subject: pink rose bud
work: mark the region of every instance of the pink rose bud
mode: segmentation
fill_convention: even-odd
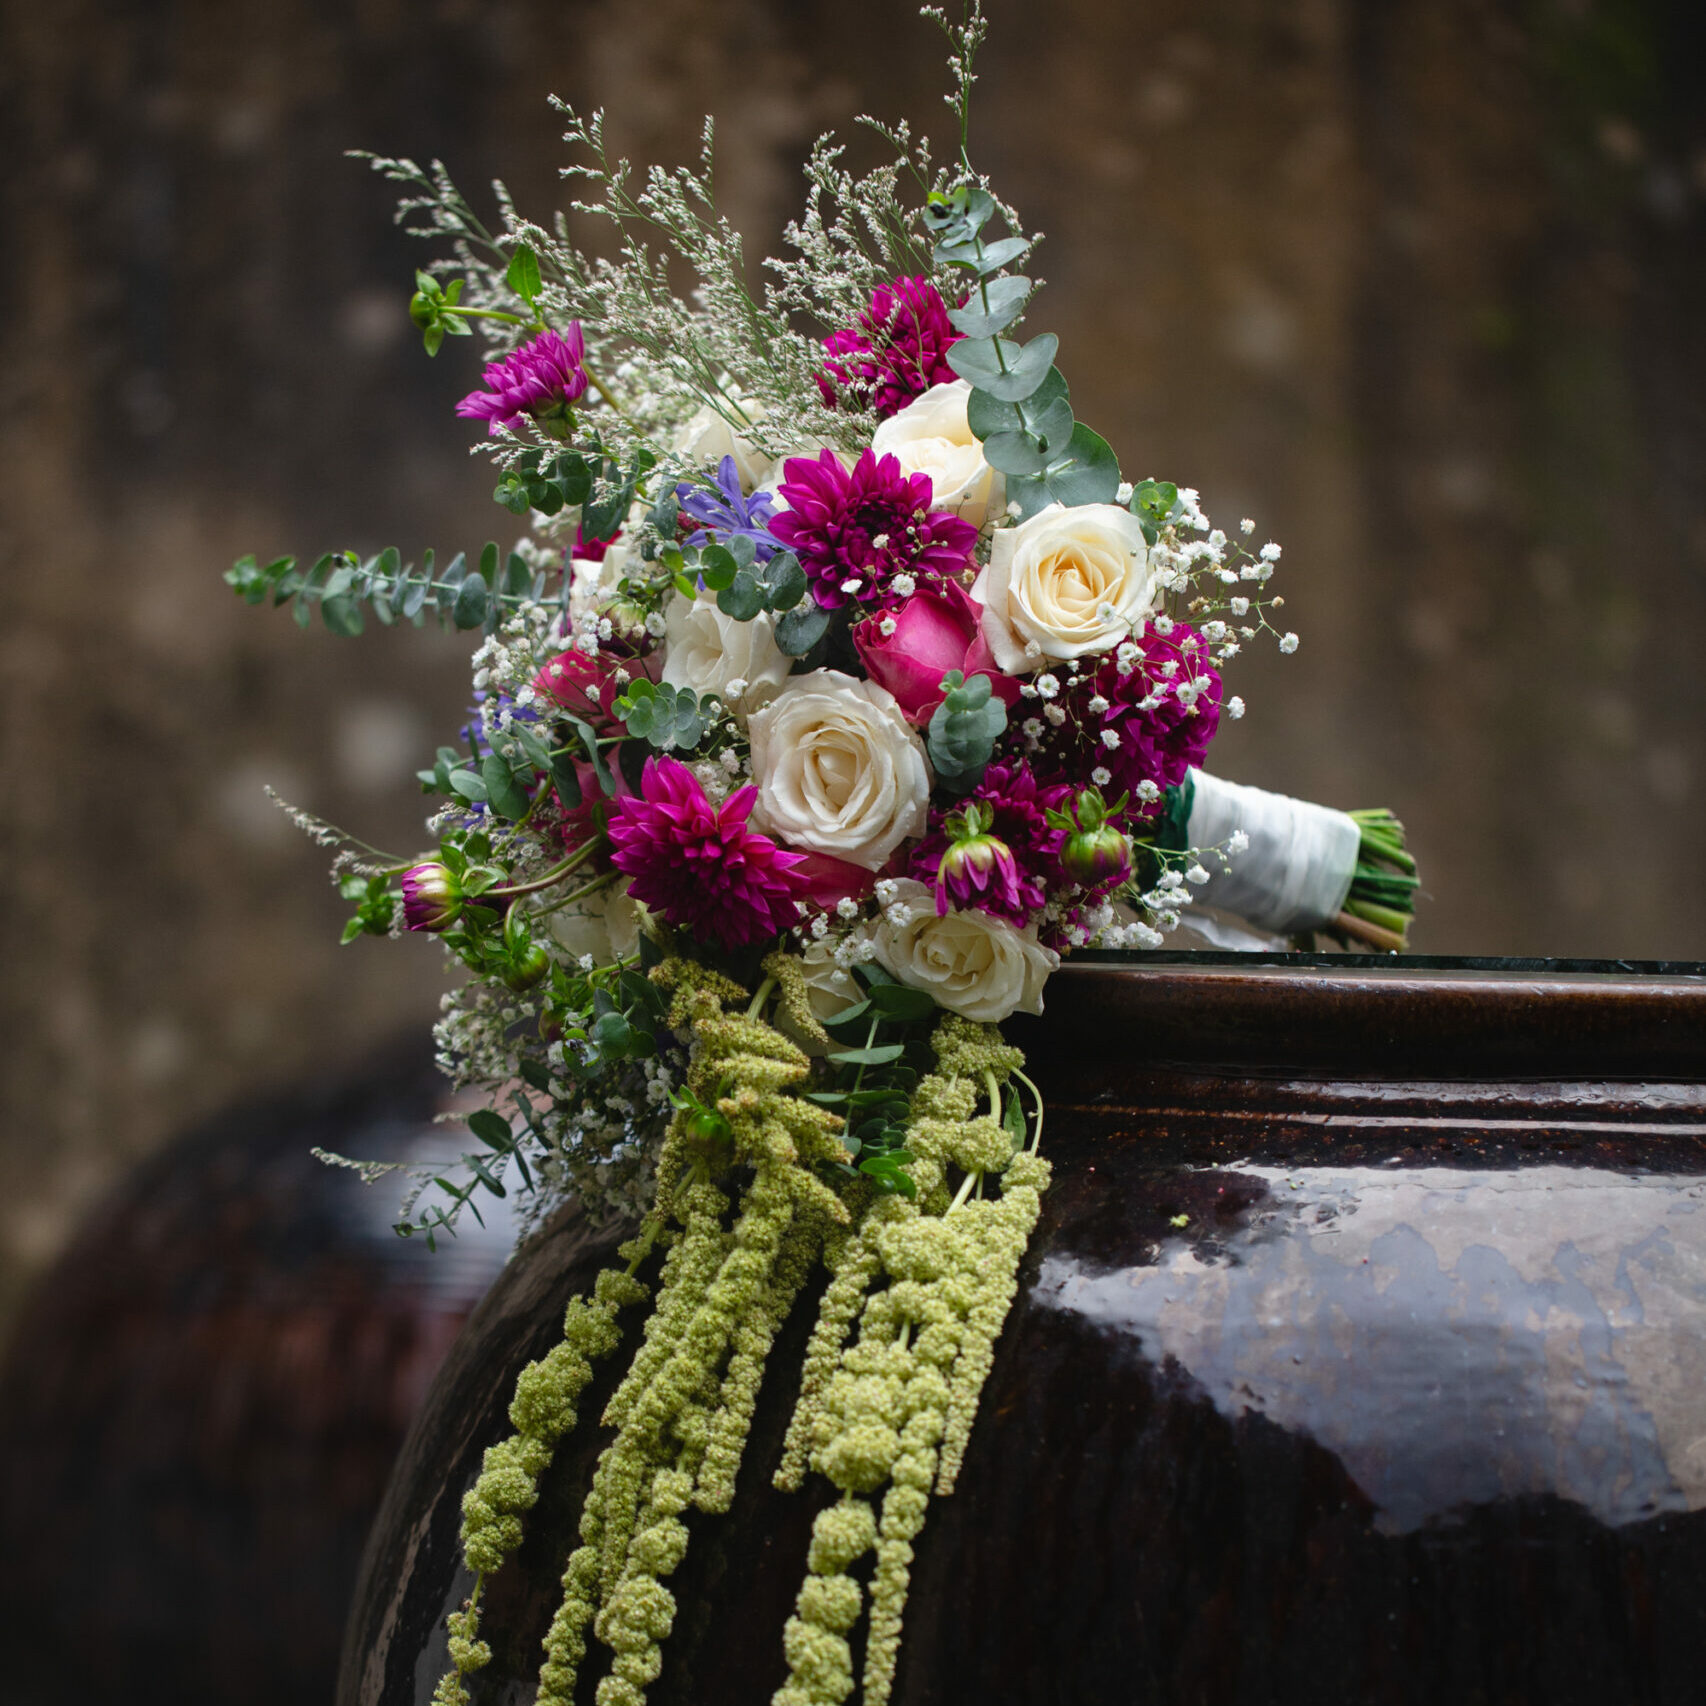
[[[855,646],[870,678],[893,694],[908,722],[923,726],[943,700],[942,680],[949,671],[959,670],[968,679],[975,674],[989,675],[993,693],[1010,706],[1018,701],[1020,683],[998,671],[980,629],[981,608],[955,581],[929,581],[896,608],[858,624],[852,631]],[[893,621],[893,632],[884,634],[883,622]]]

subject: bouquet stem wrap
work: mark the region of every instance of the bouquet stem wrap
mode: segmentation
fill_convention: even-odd
[[[1203,848],[1224,843],[1236,830],[1248,837],[1249,846],[1224,869],[1213,873],[1203,892],[1203,901],[1276,933],[1289,934],[1335,926],[1345,906],[1357,868],[1363,832],[1351,814],[1248,786],[1226,782],[1199,770],[1190,771],[1193,795],[1186,831],[1189,844]]]

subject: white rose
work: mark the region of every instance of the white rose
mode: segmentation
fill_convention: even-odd
[[[749,621],[740,621],[717,608],[716,595],[708,591],[693,599],[676,596],[666,609],[665,654],[661,678],[666,685],[690,688],[698,693],[716,692],[735,712],[745,714],[772,698],[788,676],[793,661],[775,644],[773,615],[761,613]],[[739,693],[729,693],[730,682],[746,683]]]
[[[569,959],[578,961],[583,955],[590,954],[598,965],[608,965],[619,959],[631,958],[637,950],[640,930],[648,915],[645,907],[630,895],[627,878],[618,884],[588,896],[568,908],[555,910],[546,916],[550,934]]]
[[[939,918],[933,890],[918,882],[904,878],[896,883],[896,896],[875,927],[873,937],[877,960],[902,983],[928,992],[942,1007],[978,1022],[996,1023],[1017,1011],[1041,1014],[1044,982],[1059,963],[1059,955],[1039,944],[1034,924],[1023,931],[980,910],[954,910]],[[906,923],[896,923],[890,914],[902,908],[910,915]]]
[[[1139,522],[1127,511],[1110,503],[1066,507],[1053,503],[1019,526],[994,532],[989,563],[972,588],[972,596],[983,603],[982,630],[998,667],[1010,673],[1035,671],[1047,664],[1105,651],[1117,645],[1154,606],[1154,575]]]
[[[675,448],[692,461],[718,467],[724,457],[732,457],[744,492],[750,494],[767,474],[770,466],[769,458],[759,447],[740,435],[731,422],[707,404],[701,407],[675,435]],[[741,399],[728,405],[730,414],[743,415],[755,424],[762,416],[765,407],[755,400]]]
[[[798,957],[801,962],[809,1007],[821,1024],[861,1000],[862,992],[857,980],[834,960],[835,944],[827,939],[810,942]],[[773,1022],[807,1053],[820,1056],[826,1052],[824,1046],[793,1030],[782,1007],[777,1007]]]
[[[972,388],[968,381],[958,380],[931,387],[906,407],[877,427],[871,445],[878,457],[892,453],[908,474],[926,474],[934,487],[931,509],[951,511],[980,528],[992,510],[998,510],[1004,498],[1004,480],[985,460],[981,444],[968,425],[967,407]]]
[[[749,728],[753,775],[759,790],[753,819],[788,844],[837,857],[870,870],[879,869],[902,842],[922,834],[926,821],[930,782],[922,741],[903,717],[893,695],[875,683],[822,669],[789,679],[774,700],[751,715]]]

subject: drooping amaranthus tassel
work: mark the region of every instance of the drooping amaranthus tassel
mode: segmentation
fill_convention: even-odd
[[[793,1424],[789,1444],[809,1441],[811,1466],[843,1490],[843,1501],[818,1517],[805,1581],[783,1639],[790,1674],[771,1706],[839,1706],[855,1686],[848,1635],[860,1616],[863,1595],[847,1567],[875,1548],[863,1681],[863,1706],[885,1706],[892,1692],[915,1542],[924,1525],[931,1487],[951,1491],[1017,1279],[1017,1271],[1049,1177],[1047,1164],[1031,1153],[1017,1153],[1000,1116],[1004,1083],[1018,1073],[1023,1058],[992,1029],[949,1016],[936,1029],[937,1070],[917,1087],[906,1141],[918,1198],[879,1198],[850,1237],[820,1315]],[[970,1193],[988,1175],[1002,1178],[1001,1198],[975,1201]],[[965,1175],[951,1201],[944,1184],[949,1165]],[[879,1519],[866,1501],[888,1482]],[[847,1325],[857,1311],[859,1338],[846,1347]],[[989,1093],[990,1111],[974,1117],[981,1089]],[[888,1276],[887,1288],[865,1295],[878,1273]],[[778,1484],[793,1467],[786,1456]]]
[[[491,1647],[479,1638],[479,1604],[484,1582],[521,1543],[521,1515],[537,1502],[539,1477],[550,1462],[557,1442],[574,1425],[579,1397],[591,1374],[591,1359],[608,1354],[621,1341],[615,1318],[618,1309],[647,1297],[647,1288],[627,1273],[611,1270],[599,1275],[592,1300],[575,1297],[566,1308],[563,1338],[546,1356],[522,1369],[509,1413],[516,1434],[486,1451],[480,1476],[464,1498],[461,1536],[466,1564],[476,1579],[468,1602],[448,1619],[451,1667],[434,1691],[434,1706],[467,1706],[470,1698],[463,1678],[490,1662]],[[643,1253],[640,1239],[621,1247],[635,1261]]]
[[[694,1038],[686,1085],[692,1096],[671,1125],[659,1169],[659,1208],[682,1219],[682,1231],[666,1263],[655,1313],[632,1365],[605,1413],[618,1434],[601,1455],[581,1517],[581,1544],[564,1572],[564,1599],[546,1639],[538,1706],[569,1706],[587,1651],[587,1627],[615,1655],[595,1694],[599,1706],[643,1706],[646,1689],[662,1670],[662,1644],[674,1623],[675,1599],[663,1583],[685,1556],[688,1534],[680,1515],[691,1502],[710,1512],[728,1509],[774,1331],[798,1293],[828,1227],[848,1218],[838,1198],[811,1169],[820,1162],[845,1160],[837,1117],[791,1093],[810,1073],[808,1057],[756,1015],[771,983],[743,1014],[723,1011],[748,995],[728,979],[689,962],[670,959],[652,974],[673,996],[669,1022]],[[740,1163],[755,1171],[728,1231],[721,1224],[729,1201],[704,1175]]]

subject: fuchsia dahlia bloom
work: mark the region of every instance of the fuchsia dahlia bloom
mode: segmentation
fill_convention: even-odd
[[[487,419],[489,433],[495,434],[503,427],[514,431],[526,416],[545,422],[559,420],[570,405],[586,391],[589,381],[584,366],[584,339],[580,322],[572,322],[564,336],[547,330],[499,362],[486,366],[483,373],[484,390],[471,393],[457,404],[456,413],[464,418]]]
[[[631,877],[630,893],[669,923],[698,936],[710,936],[729,949],[769,939],[799,921],[795,902],[809,885],[799,869],[803,858],[748,827],[747,819],[758,790],[750,786],[735,791],[718,806],[712,804],[689,767],[674,758],[656,757],[645,762],[640,797],[618,798],[609,828],[613,865]]]
[[[948,307],[935,287],[922,277],[903,277],[875,288],[869,308],[860,314],[858,326],[837,330],[825,340],[826,361],[818,382],[826,406],[835,407],[838,389],[873,408],[880,418],[890,418],[935,384],[952,382],[957,376],[946,360],[946,350],[961,338],[948,319]]]
[[[926,474],[907,475],[896,457],[865,450],[850,473],[831,449],[824,449],[817,458],[788,459],[779,492],[789,508],[770,519],[770,533],[795,552],[819,606],[836,610],[851,601],[871,602],[887,598],[894,578],[903,572],[916,577],[947,577],[969,566],[978,529],[955,515],[931,511],[932,483]]]

